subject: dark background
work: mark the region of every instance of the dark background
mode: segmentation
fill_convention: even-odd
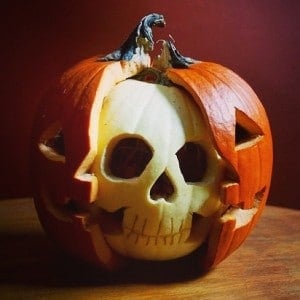
[[[176,45],[184,55],[207,61],[213,61],[231,68],[248,82],[256,92],[266,108],[271,123],[274,141],[274,171],[269,204],[300,208],[299,150],[300,92],[300,33],[300,1],[296,0],[165,0],[140,1],[136,0],[84,1],[7,1],[1,4],[1,66],[0,167],[0,198],[31,196],[28,158],[32,122],[36,106],[42,94],[53,79],[69,67],[82,59],[101,53],[106,53],[116,48],[143,16],[151,12],[163,13],[167,21],[167,28],[155,30],[155,39],[166,36],[170,33],[176,41]]]

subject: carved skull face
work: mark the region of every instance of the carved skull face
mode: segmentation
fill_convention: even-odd
[[[104,100],[100,116],[98,146],[98,153],[92,169],[98,180],[98,193],[95,203],[103,212],[102,230],[109,245],[120,254],[139,259],[162,260],[184,256],[197,248],[206,238],[213,215],[220,206],[220,198],[218,194],[222,160],[215,150],[199,110],[189,94],[176,86],[166,86],[131,80],[126,80],[115,86]]]

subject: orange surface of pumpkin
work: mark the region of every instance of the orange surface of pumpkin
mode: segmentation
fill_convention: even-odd
[[[60,80],[41,102],[33,130],[32,163],[36,207],[42,224],[48,234],[67,252],[92,264],[109,269],[117,269],[128,259],[114,251],[107,242],[101,226],[103,221],[98,221],[99,216],[92,212],[99,188],[97,178],[91,169],[97,153],[99,130],[99,118],[104,99],[115,85],[152,67],[148,53],[153,48],[151,43],[152,33],[149,38],[140,35],[134,41],[142,40],[141,44],[144,52],[136,56],[116,58],[111,54],[101,59],[94,57],[81,62],[66,72]],[[201,113],[215,148],[225,164],[219,189],[220,200],[222,209],[217,212],[204,244],[193,252],[200,267],[209,268],[219,263],[241,245],[257,221],[265,205],[270,186],[272,167],[272,140],[268,120],[263,106],[249,85],[231,70],[214,63],[197,61],[182,57],[176,49],[174,53],[184,62],[184,66],[180,66],[171,59],[159,71],[173,84],[182,88],[191,96]],[[164,26],[163,16],[153,14],[155,20],[150,22],[151,26]]]

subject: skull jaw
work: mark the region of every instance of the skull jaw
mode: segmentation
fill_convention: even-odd
[[[194,213],[192,218],[188,221],[185,221],[185,224],[182,229],[175,233],[166,235],[159,234],[155,235],[148,235],[138,231],[139,230],[131,230],[120,223],[119,226],[120,230],[116,230],[116,226],[106,226],[108,219],[106,215],[106,222],[100,225],[107,243],[115,252],[122,256],[140,260],[146,260],[159,261],[176,259],[188,255],[201,246],[206,240],[214,218],[213,216],[209,217],[202,217],[201,215]]]
[[[105,236],[107,242],[111,247],[115,251],[119,254],[123,256],[128,257],[135,259],[142,260],[147,260],[162,261],[174,259],[179,258],[185,256],[189,254],[199,247],[202,243],[202,241],[194,242],[185,242],[183,243],[173,242],[173,238],[175,240],[179,238],[167,237],[153,237],[139,236],[138,234],[134,234],[128,237],[124,236],[117,236],[109,235]]]

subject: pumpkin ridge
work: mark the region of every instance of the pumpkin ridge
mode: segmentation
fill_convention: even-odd
[[[62,81],[62,85],[63,93],[68,95],[70,97],[75,94],[80,93],[72,100],[74,101],[73,105],[77,107],[77,103],[83,99],[81,99],[85,92],[89,90],[88,86],[95,78],[101,72],[103,73],[105,69],[108,65],[106,62],[106,64],[98,63],[100,65],[93,66],[93,68],[89,65],[88,71],[86,66],[75,70],[69,74],[69,72],[63,75]],[[82,71],[86,71],[84,75]],[[69,84],[70,86],[66,85]]]
[[[238,98],[240,103],[243,107],[247,107],[247,111],[251,111],[252,116],[255,111],[256,118],[255,118],[258,122],[262,122],[261,127],[266,127],[270,125],[265,123],[268,122],[259,116],[262,114],[266,114],[265,110],[257,95],[247,82],[233,71],[218,64],[214,63],[203,63],[203,68],[202,70],[212,74],[215,77],[227,86]],[[224,72],[216,72],[221,68]],[[215,70],[215,68],[217,69],[215,72],[210,70],[211,69]],[[235,106],[239,109],[241,108],[238,105]],[[237,81],[240,83],[238,85]]]
[[[63,86],[69,84],[69,85],[77,81],[79,81],[84,77],[86,76],[87,71],[89,71],[92,69],[99,67],[105,67],[110,63],[108,62],[101,62],[103,63],[96,62],[94,58],[89,58],[78,63],[74,66],[70,68],[62,74],[60,81]],[[78,80],[74,80],[75,77]]]
[[[219,81],[223,84],[231,91],[235,94],[237,99],[238,99],[237,104],[240,102],[242,103],[242,106],[246,106],[250,111],[250,107],[249,104],[253,101],[245,101],[244,98],[246,98],[246,97],[242,97],[237,91],[237,90],[232,88],[232,85],[236,85],[236,83],[233,79],[231,82],[230,77],[231,76],[235,74],[238,80],[242,79],[238,76],[232,71],[217,64],[211,63],[210,63],[205,63],[201,65],[204,67],[200,70],[203,72],[206,72],[210,74],[213,78]],[[211,67],[211,65],[215,66],[222,70],[222,72],[217,72],[218,71],[217,69],[215,73],[208,68],[208,64],[210,68]],[[251,105],[251,110],[255,110],[253,105],[252,107]],[[225,76],[229,73],[231,75],[230,76]],[[247,99],[251,98],[252,100],[252,97],[248,97],[247,96]],[[238,108],[238,105],[234,105],[234,106]],[[232,101],[232,99],[231,98],[228,102]],[[243,83],[247,86],[245,82]],[[226,81],[230,81],[230,83],[228,82]],[[246,94],[243,95],[246,96]],[[222,75],[224,76],[219,76]]]

